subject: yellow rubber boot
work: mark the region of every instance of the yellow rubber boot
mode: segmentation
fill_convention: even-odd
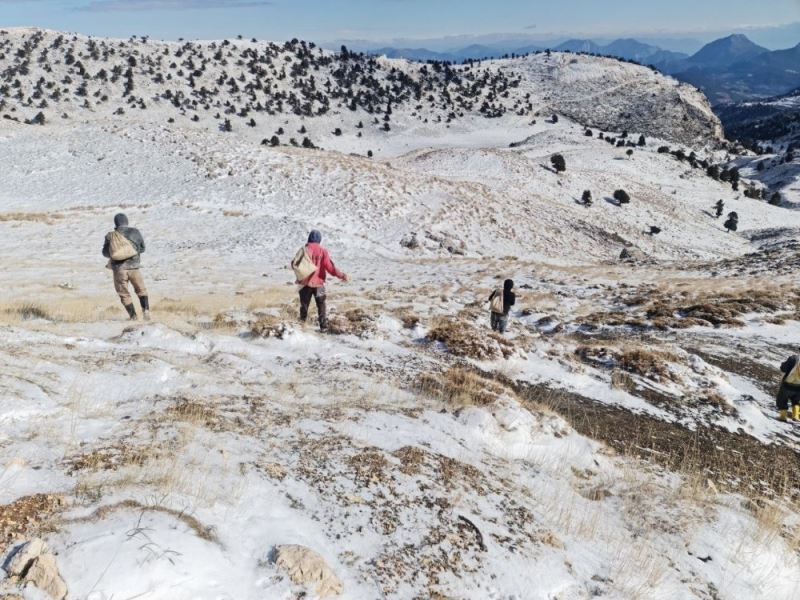
[[[788,410],[779,410],[779,414],[778,417],[779,421],[786,422],[788,417]]]
[[[800,421],[800,405],[794,405],[792,408],[792,416],[795,421]]]

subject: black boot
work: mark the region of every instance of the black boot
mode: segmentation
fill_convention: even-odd
[[[132,303],[124,306],[129,316],[130,321],[131,320],[137,320],[137,317],[135,309],[133,304]]]
[[[150,319],[150,313],[149,300],[148,296],[140,296],[139,298],[144,320],[149,321]]]

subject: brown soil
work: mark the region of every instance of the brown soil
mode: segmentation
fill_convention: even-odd
[[[706,362],[725,371],[747,378],[763,391],[773,396],[776,396],[781,374],[777,368],[772,368],[747,358],[746,353],[740,353],[733,357],[713,355],[706,351],[696,348],[687,348],[687,351],[697,355]]]
[[[56,515],[63,509],[63,496],[56,494],[37,494],[22,497],[9,504],[0,505],[0,555],[11,544],[44,531],[49,531],[53,529]]]
[[[336,314],[329,318],[329,333],[337,335],[355,335],[361,337],[366,336],[375,330],[374,318],[361,308],[357,308],[346,311],[344,314]]]
[[[594,313],[580,319],[581,324],[589,326],[627,326],[646,329],[653,328],[658,330],[683,329],[695,326],[726,326],[735,327],[744,325],[739,317],[749,313],[771,314],[781,311],[796,312],[800,304],[800,296],[796,291],[780,288],[760,290],[749,289],[736,292],[700,293],[680,292],[669,294],[648,288],[636,290],[632,295],[617,299],[630,310],[603,311]]]
[[[703,476],[723,489],[758,496],[762,495],[795,498],[800,497],[800,454],[788,447],[780,445],[767,445],[744,433],[736,433],[714,426],[699,427],[693,430],[646,415],[635,414],[623,408],[597,402],[575,393],[551,389],[542,385],[516,384],[518,395],[526,402],[545,404],[565,418],[579,433],[603,442],[621,454],[630,455],[655,463],[665,468],[692,476]]]
[[[441,342],[445,345],[448,351],[455,356],[479,359],[493,359],[512,356],[514,349],[514,344],[502,336],[490,331],[480,329],[470,322],[460,318],[447,317],[439,320],[430,330],[427,336],[429,340]]]

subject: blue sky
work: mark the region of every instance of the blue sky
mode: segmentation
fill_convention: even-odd
[[[261,39],[282,40],[297,37],[320,41],[351,39],[390,41],[400,38],[425,39],[462,35],[477,36],[500,33],[536,37],[594,36],[609,37],[627,34],[652,37],[685,35],[697,39],[728,30],[755,29],[800,22],[800,0],[365,0],[0,0],[0,26],[36,26],[110,36],[149,35],[155,38],[222,38],[240,34]]]

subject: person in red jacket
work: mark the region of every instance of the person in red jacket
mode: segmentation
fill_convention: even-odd
[[[313,297],[316,304],[318,315],[320,330],[325,332],[328,328],[325,284],[328,273],[344,281],[348,281],[348,277],[345,273],[338,270],[331,259],[328,251],[321,246],[321,233],[317,230],[312,230],[309,235],[306,250],[311,260],[317,267],[316,271],[304,280],[296,282],[302,286],[299,292],[300,302],[300,320],[304,323],[307,319],[309,306]]]

